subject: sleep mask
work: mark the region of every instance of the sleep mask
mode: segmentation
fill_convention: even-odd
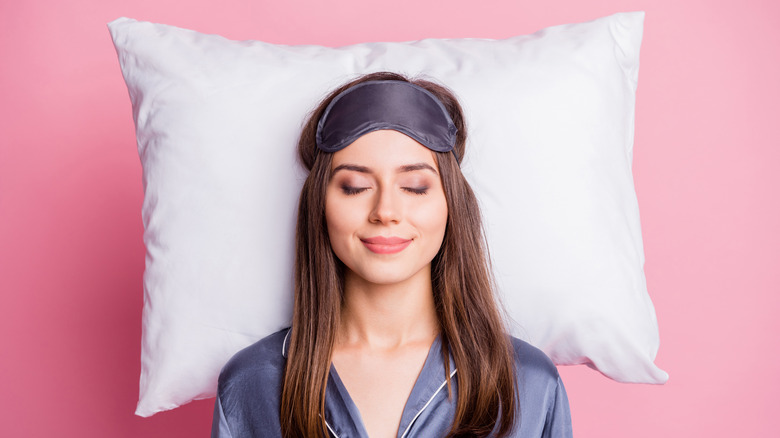
[[[319,121],[316,134],[316,143],[319,149],[326,152],[335,152],[346,147],[363,135],[376,130],[390,129],[398,131],[412,138],[431,150],[438,152],[452,151],[457,162],[458,158],[453,148],[456,140],[457,129],[444,106],[438,98],[426,89],[408,82],[392,80],[379,80],[362,82],[340,93],[329,103]]]

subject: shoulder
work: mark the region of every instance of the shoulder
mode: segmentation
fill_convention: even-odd
[[[525,387],[548,391],[553,390],[558,386],[560,380],[560,376],[556,367],[550,358],[540,349],[520,339],[510,336],[515,355],[515,366],[519,382]]]
[[[530,368],[534,371],[551,377],[557,379],[559,375],[556,367],[552,361],[543,351],[527,342],[513,336],[509,336],[515,353],[516,360],[526,368]]]
[[[218,382],[218,395],[223,398],[234,396],[242,392],[252,391],[253,389],[280,386],[282,380],[286,359],[284,350],[289,329],[285,328],[262,339],[248,346],[234,354],[221,370]]]
[[[522,340],[511,337],[511,341],[515,354],[515,366],[518,386],[519,406],[521,413],[520,432],[515,436],[524,437],[530,437],[547,436],[561,438],[572,438],[570,413],[567,395],[558,371],[551,359],[541,350]]]
[[[215,412],[219,412],[220,424],[224,423],[227,430],[234,436],[282,436],[279,424],[279,409],[286,358],[283,353],[288,328],[268,336],[235,353],[222,369],[219,376]]]

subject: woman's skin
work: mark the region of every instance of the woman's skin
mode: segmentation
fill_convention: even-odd
[[[446,226],[448,212],[444,193],[433,152],[402,133],[392,130],[379,130],[366,134],[347,147],[334,153],[331,168],[332,177],[326,191],[326,219],[330,241],[335,254],[346,265],[344,306],[331,361],[360,413],[368,434],[373,438],[396,437],[402,411],[439,329],[433,299],[431,281],[431,261],[441,246]],[[376,237],[396,237],[401,243],[387,243]]]

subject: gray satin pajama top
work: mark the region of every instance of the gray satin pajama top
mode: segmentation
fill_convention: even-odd
[[[236,353],[223,368],[220,373],[211,434],[212,438],[281,437],[280,418],[280,402],[283,371],[286,360],[287,336],[290,329],[284,329],[265,338]],[[516,367],[520,398],[520,425],[511,436],[515,438],[560,438],[573,436],[567,395],[556,368],[543,352],[523,341],[513,337],[512,341],[516,355]],[[448,399],[444,364],[442,360],[440,338],[437,337],[430,349],[426,360],[404,408],[397,438],[426,437],[442,437],[447,434],[454,418],[457,396],[457,370],[450,354],[450,364],[453,399]],[[331,365],[326,391],[325,417],[331,438],[368,438],[358,410],[336,372]]]

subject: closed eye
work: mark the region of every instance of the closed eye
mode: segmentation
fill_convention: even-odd
[[[419,195],[423,195],[427,194],[428,188],[429,187],[421,187],[417,188],[415,187],[403,187],[403,190],[407,191],[407,192]]]
[[[369,187],[358,187],[343,185],[341,187],[342,192],[346,195],[356,195],[365,191],[369,189]],[[412,194],[419,195],[424,195],[428,193],[429,187],[402,187],[402,190]]]
[[[360,193],[368,189],[367,187],[355,187],[344,185],[342,185],[341,188],[344,194],[347,195],[355,195]]]

